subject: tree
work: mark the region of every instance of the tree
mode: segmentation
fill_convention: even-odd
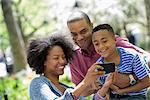
[[[47,9],[47,5],[46,7],[45,2],[41,1],[38,1],[38,2],[35,0],[30,1],[24,0],[13,0],[12,3],[13,1],[12,7],[13,5],[13,10],[16,14],[16,16],[15,16],[19,27],[21,32],[21,34],[25,43],[26,44],[29,38],[34,36],[35,34],[36,36],[36,32],[37,32],[41,29],[46,27],[48,24],[47,18],[44,16],[47,16],[48,12]],[[28,7],[25,6],[29,5],[28,6]]]
[[[33,37],[43,36],[48,34],[54,27],[52,27],[53,24],[54,26],[56,22],[50,19],[48,19],[48,9],[50,9],[46,6],[47,2],[40,1],[34,0],[30,1],[24,0],[2,0],[1,4],[4,17],[5,21],[0,17],[0,21],[2,25],[5,24],[7,25],[8,32],[5,31],[5,28],[0,27],[0,35],[5,36],[5,37],[9,36],[9,41],[12,48],[12,51],[16,65],[15,67],[15,71],[18,71],[25,67],[20,67],[21,62],[23,65],[25,61],[25,50],[26,44],[29,38]],[[4,45],[6,45],[7,47],[4,48],[8,48],[8,43],[5,42]],[[24,58],[19,58],[22,56]],[[49,21],[51,22],[49,25]],[[19,56],[20,54],[20,57],[16,57]],[[8,9],[8,11],[5,10]],[[12,16],[11,17],[11,18],[8,17]],[[14,31],[11,30],[14,29]],[[14,34],[11,33],[13,32]],[[13,41],[14,43],[11,42]],[[18,43],[17,45],[15,44]],[[17,47],[17,51],[16,49]],[[16,54],[17,52],[17,56]],[[17,68],[19,67],[19,69]],[[12,26],[14,27],[11,27]],[[37,33],[39,34],[36,34]],[[15,39],[16,38],[18,39]],[[24,45],[21,45],[22,44]]]
[[[12,9],[12,4],[11,0],[1,0],[2,9],[4,17],[4,18],[6,25],[9,35],[9,39],[11,46],[12,51],[14,59],[14,72],[20,71],[21,69],[25,68],[26,64],[25,56],[25,52],[24,43],[21,33],[19,26],[14,15],[15,11],[14,13]]]
[[[146,11],[147,23],[148,34],[149,38],[148,45],[148,49],[150,49],[150,0],[145,0],[145,5]]]

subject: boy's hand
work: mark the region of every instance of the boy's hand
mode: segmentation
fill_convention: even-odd
[[[114,79],[115,77],[113,84],[119,87],[120,88],[125,88],[129,86],[130,84],[129,80],[130,82],[129,75],[127,74],[122,74],[118,72],[114,72],[115,74],[114,75]]]
[[[118,87],[114,85],[111,85],[111,89],[117,93],[117,94],[122,95],[123,95],[123,93],[122,89],[121,89]]]

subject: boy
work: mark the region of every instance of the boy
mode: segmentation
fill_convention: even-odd
[[[113,91],[111,91],[110,98],[111,99],[117,100],[119,97],[119,100],[128,100],[132,99],[141,100],[146,100],[146,96],[147,87],[150,86],[150,80],[148,76],[148,74],[150,70],[144,59],[138,54],[137,53],[124,48],[118,47],[116,47],[116,43],[115,34],[112,27],[110,25],[106,24],[101,24],[103,25],[99,25],[93,29],[93,32],[92,41],[94,45],[94,47],[97,53],[101,55],[101,56],[97,61],[101,63],[106,63],[111,62],[115,63],[116,67],[116,71],[117,71],[120,73],[135,74],[139,81],[135,84],[131,86],[124,88],[120,88],[114,85],[111,86],[111,89],[113,89]],[[105,76],[103,76],[99,79],[101,84],[103,84],[105,80],[105,79],[108,74]]]

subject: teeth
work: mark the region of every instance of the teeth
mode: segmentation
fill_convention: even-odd
[[[59,66],[59,68],[64,68],[64,66]]]
[[[105,52],[105,50],[102,50],[102,52]]]
[[[106,50],[101,50],[101,53],[104,53],[105,51]]]

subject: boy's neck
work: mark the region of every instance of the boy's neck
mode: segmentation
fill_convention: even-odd
[[[120,63],[120,55],[118,49],[116,47],[116,49],[112,55],[106,58],[104,58],[104,62],[113,62],[117,65],[121,64]]]

